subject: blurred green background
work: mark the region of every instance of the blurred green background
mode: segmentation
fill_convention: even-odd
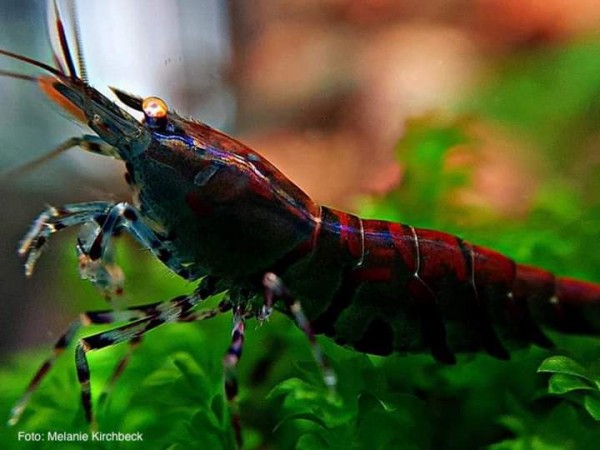
[[[393,1],[270,2],[156,2],[108,2],[102,16],[80,6],[83,28],[97,17],[100,31],[111,35],[121,28],[160,30],[173,41],[157,59],[160,71],[141,64],[141,72],[152,72],[148,86],[119,80],[114,62],[131,47],[157,49],[152,34],[123,39],[105,64],[90,61],[91,82],[98,85],[114,84],[140,94],[165,96],[176,109],[225,128],[263,152],[319,201],[373,217],[446,231],[502,252],[520,262],[537,265],[562,275],[600,282],[600,63],[600,5],[559,1],[537,2],[470,1],[396,2]],[[240,411],[247,448],[269,449],[359,448],[454,449],[593,449],[600,438],[600,349],[598,338],[550,335],[557,345],[552,351],[533,348],[514,353],[510,362],[497,361],[485,355],[461,355],[456,367],[439,366],[429,355],[368,357],[319,339],[339,377],[339,396],[328,396],[303,335],[287,318],[276,315],[261,327],[250,321],[240,371]],[[102,431],[143,432],[144,445],[121,442],[82,444],[18,441],[18,431],[85,431],[71,348],[38,390],[17,427],[0,427],[1,448],[232,448],[233,439],[223,395],[221,359],[230,339],[231,319],[228,315],[200,323],[168,325],[148,335],[97,416]],[[30,222],[44,204],[127,197],[120,167],[95,159],[61,158],[27,177],[2,184],[3,231],[2,236],[2,356],[0,414],[5,417],[62,330],[78,312],[107,307],[93,287],[77,278],[72,232],[55,238],[32,280],[25,281],[14,248]],[[46,104],[34,85],[3,78],[0,89],[5,112],[0,128],[3,168],[12,167],[44,152],[78,130]],[[118,259],[127,274],[126,301],[138,305],[190,292],[194,286],[178,280],[125,236],[118,244]],[[1,47],[50,61],[43,4],[24,5],[2,0]],[[90,354],[95,400],[126,348],[119,346]],[[0,67],[31,74],[37,72],[5,60]],[[211,31],[198,46],[197,27]],[[86,335],[107,327],[92,327],[81,332]],[[88,55],[101,61],[101,48]],[[124,57],[133,72],[135,58]]]

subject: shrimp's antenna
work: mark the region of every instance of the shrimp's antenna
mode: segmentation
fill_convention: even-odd
[[[78,78],[77,72],[75,66],[69,46],[64,26],[56,0],[54,0],[53,2],[55,17],[56,15],[56,27],[58,35],[60,45],[62,52],[68,71],[70,78]]]
[[[69,150],[80,145],[81,138],[72,138],[59,145],[59,146],[35,159],[11,169],[5,170],[0,172],[0,184],[10,179],[23,176],[31,172]]]
[[[50,73],[60,78],[67,76],[62,72],[49,65],[25,56],[12,52],[0,48],[0,54],[32,65],[37,67]],[[12,76],[12,72],[3,71],[3,75]],[[19,76],[18,76],[12,78],[22,78],[24,77]]]
[[[75,52],[77,56],[77,60],[80,78],[85,84],[88,84],[88,76],[85,61],[82,43],[80,23],[79,24],[77,9],[77,2],[74,0],[69,0],[69,9],[72,20],[75,39],[74,46],[75,44]]]
[[[10,78],[23,80],[33,82],[37,82],[38,78],[36,77],[11,71],[4,70],[0,69],[0,76],[8,77]]]

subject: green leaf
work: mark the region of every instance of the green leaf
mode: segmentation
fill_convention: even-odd
[[[290,378],[280,383],[271,390],[267,396],[267,399],[273,399],[277,397],[292,394],[296,397],[305,400],[313,399],[314,393],[313,395],[314,388],[304,381],[298,378]]]
[[[593,386],[585,379],[578,376],[561,373],[554,373],[549,380],[549,387],[548,392],[552,394],[563,394],[571,391],[580,390],[595,390]]]
[[[507,415],[499,418],[498,422],[507,428],[513,433],[517,435],[525,434],[527,428],[522,417],[515,416],[511,415]]]
[[[214,389],[214,384],[210,384],[210,379],[203,368],[198,365],[198,364],[189,353],[183,352],[178,352],[172,356],[172,361],[175,366],[181,373],[185,381],[193,391],[195,397],[202,399],[209,399],[215,394]]]
[[[600,422],[600,401],[595,397],[589,395],[584,398],[584,405],[589,414],[596,420]]]
[[[565,356],[553,356],[543,361],[537,371],[542,372],[566,374],[581,377],[589,380],[589,377],[585,368],[575,361]]]
[[[274,427],[273,431],[276,431],[283,424],[288,421],[299,420],[305,420],[314,423],[323,428],[328,428],[327,423],[315,414],[309,411],[310,412],[301,412],[290,414],[286,416]]]
[[[320,438],[320,437],[313,434],[306,434],[301,436],[298,441],[295,448],[297,450],[310,450],[315,449],[326,448],[327,443]]]

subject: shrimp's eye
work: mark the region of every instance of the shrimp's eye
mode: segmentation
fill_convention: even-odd
[[[145,118],[145,121],[148,126],[152,128],[158,128],[162,127],[166,123],[168,111],[168,107],[166,103],[161,99],[157,97],[148,97],[143,100],[142,107]]]

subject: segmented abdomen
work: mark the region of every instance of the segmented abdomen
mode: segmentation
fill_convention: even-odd
[[[561,331],[588,334],[600,334],[600,286],[570,279],[558,278],[544,270],[516,264],[510,259],[492,250],[471,244],[453,235],[385,221],[360,219],[356,216],[323,207],[320,227],[315,232],[312,244],[301,259],[286,269],[287,281],[298,294],[316,333],[324,333],[339,343],[369,353],[385,355],[395,352],[421,352],[429,350],[436,359],[453,364],[456,352],[482,350],[499,359],[509,359],[509,350],[533,343],[545,347],[552,345],[538,324],[548,325]]]

